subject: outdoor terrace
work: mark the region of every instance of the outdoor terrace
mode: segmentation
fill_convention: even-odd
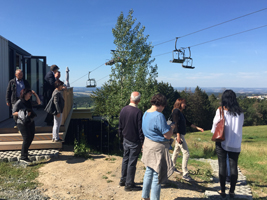
[[[52,126],[47,126],[44,121],[47,114],[42,108],[35,108],[35,112],[37,113],[37,117],[35,119],[35,129],[36,131],[34,139],[29,149],[47,149],[54,148],[58,149],[62,148],[62,142],[52,142]],[[0,151],[9,150],[20,150],[22,146],[23,139],[17,128],[14,128],[14,122],[13,117],[4,121],[0,122]],[[63,96],[65,101],[65,105],[63,113],[62,121],[60,129],[60,136],[63,141],[67,132],[73,109],[73,88],[68,88],[63,91]]]

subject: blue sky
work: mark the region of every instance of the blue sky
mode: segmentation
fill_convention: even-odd
[[[0,0],[0,35],[16,44],[33,55],[47,56],[48,65],[56,64],[61,68],[63,81],[65,77],[65,70],[68,65],[70,72],[70,80],[71,86],[85,86],[87,77],[79,78],[101,65],[111,58],[110,50],[114,48],[112,30],[116,23],[118,17],[122,11],[126,17],[130,9],[134,10],[133,17],[145,27],[145,34],[150,36],[148,41],[155,45],[234,18],[262,9],[267,7],[267,0],[183,0],[148,1],[141,0],[129,1],[121,0],[117,1],[103,0],[48,0],[44,1],[34,0]],[[172,58],[172,53],[156,56],[174,50],[175,40],[154,47],[152,57],[156,55],[154,64],[158,64],[158,80],[171,83],[173,87],[223,87],[227,88],[236,87],[267,87],[267,26],[256,30],[197,46],[191,48],[195,69],[191,70],[182,68],[180,64],[174,64],[169,62]],[[267,25],[267,9],[249,16],[179,39],[177,45],[179,47],[186,47],[265,25]],[[98,79],[97,86],[101,86],[106,81],[111,71],[109,66],[104,65],[91,73],[91,78]]]

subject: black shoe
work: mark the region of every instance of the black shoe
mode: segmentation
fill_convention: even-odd
[[[231,193],[229,190],[229,194],[230,198],[234,198],[235,197],[235,193]]]
[[[53,140],[53,142],[65,142],[63,140],[59,138],[60,139]]]
[[[226,198],[226,193],[224,192],[225,193],[221,192],[221,191],[222,190],[218,191],[219,195],[223,198]]]
[[[33,164],[32,163],[31,159],[30,161],[29,158],[24,158],[26,159],[20,159],[20,163],[21,162],[25,163],[29,165],[29,164]]]
[[[125,186],[125,182],[124,181],[120,181],[119,184],[119,186]]]
[[[127,191],[138,191],[142,190],[142,187],[134,185],[125,185],[125,186],[124,190]]]

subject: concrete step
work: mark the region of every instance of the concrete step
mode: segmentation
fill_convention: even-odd
[[[61,149],[62,147],[62,143],[60,142],[53,142],[50,140],[42,140],[40,141],[33,141],[29,149]],[[11,142],[0,142],[0,151],[15,150],[21,150],[22,146],[22,141],[13,141]]]
[[[38,133],[46,133],[49,132],[47,133],[51,132],[52,134],[52,128],[54,127],[50,126],[46,126],[42,127],[40,126],[36,126],[35,128],[35,132]],[[18,129],[16,128],[0,128],[0,137],[2,134],[11,133],[18,133]],[[60,127],[60,132],[64,132],[65,131],[65,127],[63,126]]]
[[[21,134],[19,133],[10,133],[8,134],[0,134],[0,142],[6,142],[19,141],[23,141],[23,138]],[[34,141],[48,140],[52,140],[52,133],[36,133],[34,137]],[[63,132],[60,132],[59,135],[62,140]]]

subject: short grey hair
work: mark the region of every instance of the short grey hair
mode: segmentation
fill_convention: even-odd
[[[20,69],[16,69],[15,74],[17,74],[19,72],[24,72]]]
[[[138,91],[138,95],[136,96],[133,95],[134,92],[132,92],[131,95],[131,100],[135,102],[139,101],[141,97],[141,95]]]

